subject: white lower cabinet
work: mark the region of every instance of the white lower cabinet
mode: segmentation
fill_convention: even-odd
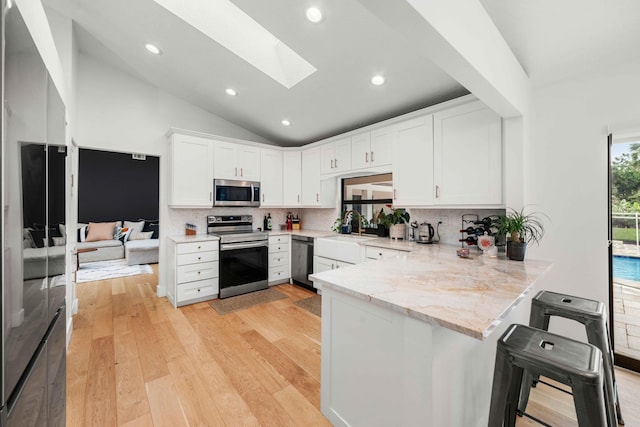
[[[269,270],[268,279],[269,285],[272,285],[282,283],[288,283],[290,279],[290,235],[277,235],[269,237],[269,246],[268,250],[269,264]]]
[[[215,298],[219,293],[219,257],[218,240],[213,240],[205,237],[203,241],[183,238],[170,239],[170,267],[171,273],[168,278],[173,281],[167,287],[167,295],[172,304],[177,307]]]
[[[324,257],[314,255],[313,264],[313,273],[320,273],[325,271],[348,267],[355,264]],[[314,288],[319,289],[319,294],[322,289],[320,285],[314,282]]]

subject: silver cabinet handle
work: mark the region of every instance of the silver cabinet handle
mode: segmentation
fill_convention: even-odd
[[[374,153],[372,150],[370,154],[371,154],[370,158],[371,156],[371,162],[374,162]]]
[[[331,169],[335,168],[334,167],[334,161],[335,160],[331,159]]]
[[[266,201],[265,200],[265,196],[263,192],[262,197],[262,202]]]
[[[440,186],[436,185],[436,198],[439,198],[439,187]]]
[[[212,201],[212,192],[210,192],[210,201]]]
[[[243,169],[241,166],[240,171],[240,176],[243,176]]]
[[[238,169],[236,166],[235,169],[234,176],[238,176]]]
[[[316,193],[316,201],[319,202],[319,193]]]
[[[365,162],[367,162],[368,164],[369,160],[369,152],[366,152],[365,155]]]
[[[393,197],[395,201],[397,198],[397,191],[396,189],[392,190],[394,191],[394,197]]]
[[[338,159],[336,159],[334,160],[335,168],[339,167],[337,165]]]
[[[299,193],[297,197],[298,203],[300,203],[300,197]]]

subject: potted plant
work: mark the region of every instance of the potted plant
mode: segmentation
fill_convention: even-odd
[[[394,209],[389,213],[385,214],[382,208],[378,215],[377,220],[379,224],[389,229],[389,234],[390,238],[405,238],[406,234],[406,225],[410,219],[410,214],[404,209]]]
[[[512,260],[523,261],[525,256],[527,244],[532,242],[538,245],[545,232],[544,224],[542,218],[543,217],[549,218],[544,214],[536,212],[525,214],[524,208],[519,211],[510,208],[506,215],[499,217],[498,226],[499,233],[507,236],[507,257]]]

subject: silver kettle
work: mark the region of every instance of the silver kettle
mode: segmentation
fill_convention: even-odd
[[[433,226],[429,223],[424,222],[419,225],[418,234],[418,241],[421,242],[432,242],[434,238],[435,232]]]

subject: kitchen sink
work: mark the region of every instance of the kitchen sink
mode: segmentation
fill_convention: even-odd
[[[339,234],[334,236],[328,237],[331,239],[348,242],[360,241],[364,241],[374,239],[378,237],[374,235],[372,235],[368,236],[364,235],[361,236],[356,234]]]

